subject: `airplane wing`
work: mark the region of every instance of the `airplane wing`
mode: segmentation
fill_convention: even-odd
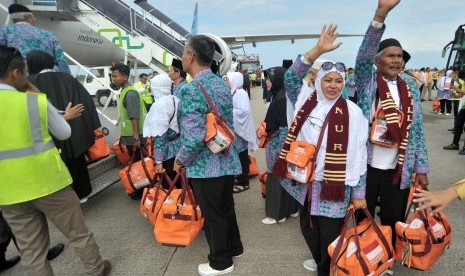
[[[283,34],[279,35],[246,35],[224,36],[220,37],[233,49],[241,48],[243,44],[252,43],[255,48],[257,42],[266,42],[279,41],[290,40],[292,44],[296,39],[304,39],[319,38],[321,34]],[[339,34],[339,37],[357,37],[357,36],[361,37],[364,35],[354,34]]]

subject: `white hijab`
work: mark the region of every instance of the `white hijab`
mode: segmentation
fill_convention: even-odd
[[[171,92],[172,82],[170,78],[167,74],[159,74],[154,77],[151,81],[151,87],[150,85],[151,93],[153,94],[155,103],[158,99],[159,99],[164,96],[171,95]]]
[[[255,128],[252,115],[249,98],[247,93],[242,89],[243,83],[243,75],[238,72],[229,72],[227,74],[230,85],[231,94],[233,95],[233,121],[235,133],[242,138],[248,142],[248,146],[249,150],[254,151],[258,149],[255,132]]]
[[[151,137],[161,136],[169,130],[167,129],[171,129],[177,133],[179,133],[179,129],[177,119],[177,108],[179,103],[179,99],[171,94],[171,80],[167,74],[159,74],[152,79],[151,84],[151,90],[155,98],[155,101],[152,105],[145,119],[143,129],[143,137]]]
[[[360,176],[366,172],[367,156],[366,142],[368,138],[368,122],[364,117],[359,107],[350,101],[347,101],[349,112],[349,137],[347,153],[346,176],[346,185],[355,186],[359,183]],[[305,141],[316,146],[317,144],[321,129],[328,113],[336,102],[342,95],[342,90],[338,97],[332,100],[326,98],[321,88],[321,81],[329,72],[336,72],[343,78],[343,88],[345,84],[345,73],[337,71],[334,66],[331,70],[327,71],[320,68],[315,83],[315,89],[302,88],[297,101],[294,116],[296,115],[306,101],[316,90],[318,103],[305,122],[297,138],[300,141]],[[324,169],[327,143],[328,127],[326,127],[318,154],[317,159],[317,165],[315,173],[315,181],[322,181]]]

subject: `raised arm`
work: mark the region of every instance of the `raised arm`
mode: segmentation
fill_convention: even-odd
[[[323,27],[318,41],[315,46],[308,51],[304,55],[299,55],[296,61],[287,71],[285,75],[285,83],[287,96],[291,102],[291,103],[295,105],[302,85],[302,81],[305,76],[313,63],[316,60],[323,54],[334,50],[338,48],[343,42],[335,43],[334,42],[338,35],[337,30],[337,25],[330,24],[327,28],[325,24]]]

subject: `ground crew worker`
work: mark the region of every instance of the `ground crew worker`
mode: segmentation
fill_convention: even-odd
[[[147,112],[145,104],[134,86],[129,83],[129,78],[130,70],[128,66],[120,63],[111,67],[113,83],[118,87],[121,87],[122,90],[120,94],[118,106],[120,114],[120,142],[125,145],[129,149],[134,151],[134,157],[133,161],[138,161],[140,158],[140,145],[146,143],[142,140],[143,126]],[[131,199],[136,200],[141,198],[142,190],[134,192],[131,196]]]
[[[10,120],[3,122],[0,131],[2,142],[0,147],[0,206],[4,216],[17,240],[21,252],[21,262],[28,275],[53,275],[52,267],[46,258],[50,241],[47,219],[51,220],[64,235],[69,238],[71,244],[83,263],[89,275],[107,275],[111,269],[110,261],[102,259],[93,235],[85,224],[79,200],[70,186],[72,180],[52,140],[51,134],[58,139],[63,140],[70,137],[71,129],[66,121],[48,101],[45,94],[29,92],[21,93],[17,91],[39,91],[27,81],[27,67],[24,59],[16,48],[0,46],[0,113],[9,115]]]
[[[150,82],[148,82],[148,75],[144,73],[143,73],[139,75],[139,81],[134,84],[134,86],[139,94],[142,98],[146,106],[147,111],[148,111],[153,103],[153,98],[150,92]]]

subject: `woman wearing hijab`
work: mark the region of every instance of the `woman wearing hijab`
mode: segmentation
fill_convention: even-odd
[[[447,72],[446,70],[446,75],[441,77],[438,81],[437,85],[438,87],[438,99],[440,100],[441,106],[441,110],[438,114],[452,115],[451,114],[452,103],[451,101],[451,96],[453,81],[453,72],[452,70],[448,70]]]
[[[271,224],[282,223],[286,221],[288,216],[298,217],[298,204],[282,187],[279,179],[275,177],[272,173],[274,166],[285,140],[288,131],[288,127],[286,115],[286,98],[284,84],[284,75],[286,71],[283,67],[273,67],[264,71],[267,88],[267,90],[272,92],[273,96],[265,118],[266,127],[266,131],[271,138],[266,146],[266,153],[267,173],[265,206],[266,216],[261,222],[265,224]]]
[[[74,106],[79,104],[83,104],[84,108],[82,115],[72,120],[68,121],[72,131],[71,137],[63,141],[53,138],[54,142],[57,148],[61,150],[61,157],[68,168],[73,180],[72,187],[83,203],[91,192],[92,188],[85,158],[85,152],[95,143],[94,131],[101,126],[95,106],[92,98],[86,89],[77,80],[67,73],[57,72],[53,72],[54,60],[52,56],[46,52],[34,50],[27,55],[27,63],[29,70],[29,80],[41,91],[46,94],[49,101],[59,110],[66,110],[70,103]]]
[[[169,76],[165,74],[159,74],[152,79],[151,84],[151,88],[154,98],[154,102],[144,122],[143,133],[144,137],[154,137],[154,147],[156,166],[157,172],[161,172],[163,168],[172,180],[176,174],[173,170],[175,157],[180,148],[180,136],[177,118],[177,109],[179,102],[178,94],[171,95],[172,82]],[[165,188],[167,188],[168,183],[164,183]]]
[[[358,106],[352,102],[341,97],[345,82],[345,67],[343,63],[324,62],[319,70],[314,85],[316,89],[301,89],[302,80],[305,76],[313,63],[321,54],[331,51],[339,47],[341,43],[333,44],[337,36],[336,26],[330,25],[327,30],[324,26],[317,45],[305,54],[298,57],[285,76],[286,92],[288,97],[295,105],[294,119],[287,136],[286,141],[275,165],[273,173],[279,178],[285,178],[287,171],[286,154],[290,148],[290,144],[295,141],[303,141],[316,146],[321,144],[317,155],[313,181],[308,183],[301,183],[288,179],[282,181],[283,187],[303,206],[300,210],[300,221],[301,231],[314,259],[304,260],[304,267],[309,270],[314,271],[318,270],[318,275],[329,275],[331,259],[327,252],[328,245],[334,241],[340,233],[350,202],[357,209],[365,207],[365,185],[363,176],[366,172],[367,162],[367,154],[366,143],[368,136],[368,123]]]
[[[233,124],[236,135],[234,142],[234,146],[239,154],[242,170],[242,174],[236,177],[236,183],[233,188],[233,193],[239,193],[249,189],[249,161],[248,150],[255,151],[258,149],[255,133],[255,129],[248,95],[246,91],[242,88],[243,84],[243,77],[241,73],[237,72],[227,73],[227,83],[230,88],[233,100]]]

